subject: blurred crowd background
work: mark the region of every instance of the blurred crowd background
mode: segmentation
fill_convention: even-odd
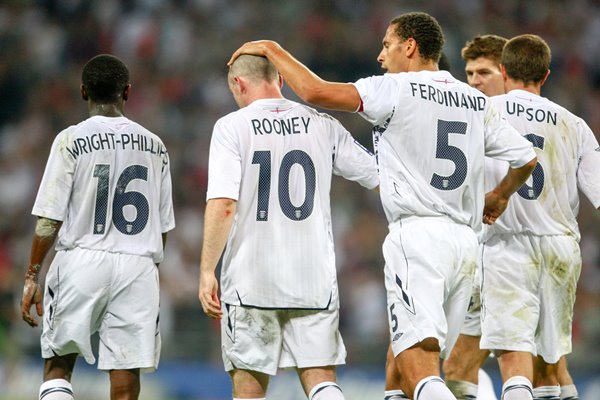
[[[32,329],[20,319],[19,304],[35,218],[30,213],[53,137],[64,128],[87,118],[87,109],[78,92],[82,65],[97,53],[113,53],[125,61],[130,69],[133,90],[126,107],[126,114],[163,138],[171,157],[177,227],[169,236],[165,259],[160,268],[162,289],[161,314],[163,341],[163,361],[221,363],[218,326],[203,314],[197,298],[198,269],[201,247],[207,175],[207,159],[212,127],[217,119],[237,108],[226,86],[226,64],[232,52],[246,41],[269,38],[277,41],[325,79],[349,81],[382,72],[376,60],[387,24],[397,14],[416,10],[429,12],[438,19],[446,35],[445,51],[451,63],[453,76],[464,80],[464,66],[459,49],[474,35],[492,33],[510,37],[523,33],[537,33],[547,40],[553,52],[551,74],[542,94],[584,118],[599,136],[600,126],[600,1],[516,0],[401,0],[121,0],[3,0],[0,4],[0,358],[9,363],[25,357],[39,357],[39,329]],[[341,328],[348,350],[348,364],[383,369],[388,338],[381,247],[387,228],[377,195],[337,178],[331,191],[341,299]],[[571,368],[576,373],[600,373],[600,214],[583,198],[580,218],[584,264],[577,295]],[[372,149],[370,126],[357,115],[333,113],[363,145]],[[297,98],[287,89],[283,92],[290,98]]]

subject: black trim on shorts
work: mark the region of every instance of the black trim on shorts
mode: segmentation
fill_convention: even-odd
[[[238,291],[236,289],[236,294],[240,303],[239,306],[258,309],[263,310],[290,310],[313,311],[323,311],[328,310],[332,300],[332,293],[330,293],[330,297],[327,304],[324,308],[314,308],[292,307],[266,307],[249,304],[245,304],[242,300],[240,296]]]

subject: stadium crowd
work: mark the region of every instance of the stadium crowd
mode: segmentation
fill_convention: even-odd
[[[227,89],[225,64],[234,50],[248,40],[267,38],[277,40],[325,79],[352,82],[359,77],[381,73],[376,58],[381,37],[391,17],[410,10],[423,10],[437,17],[448,39],[445,48],[455,77],[465,80],[459,48],[475,34],[493,33],[509,37],[522,33],[537,33],[548,42],[553,52],[552,73],[543,93],[585,119],[596,134],[600,135],[600,40],[600,2],[592,0],[546,1],[409,0],[401,2],[382,0],[303,0],[274,2],[266,0],[139,0],[90,2],[82,0],[6,0],[0,6],[0,354],[7,358],[39,354],[39,331],[30,329],[20,318],[18,307],[34,222],[30,212],[52,140],[60,129],[85,118],[86,109],[78,94],[82,64],[97,53],[114,53],[130,67],[133,89],[125,113],[162,137],[171,157],[177,228],[170,234],[161,268],[161,320],[163,332],[163,359],[221,362],[217,325],[203,315],[197,296],[199,259],[206,189],[208,148],[214,121],[237,108]],[[333,180],[332,203],[341,300],[341,330],[348,348],[348,362],[383,367],[388,340],[381,247],[387,228],[377,195],[341,180]],[[575,311],[574,350],[570,363],[573,372],[598,370],[600,363],[600,215],[586,202],[580,212],[584,264]],[[369,124],[354,115],[334,114],[365,147],[372,148]]]

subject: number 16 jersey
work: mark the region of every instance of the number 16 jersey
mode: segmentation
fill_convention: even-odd
[[[156,264],[163,259],[162,233],[169,231],[175,227],[171,191],[171,183],[169,159],[166,149],[159,137],[125,117],[94,116],[60,132],[54,140],[32,213],[37,216],[64,222],[58,234],[56,250],[72,249],[76,247],[151,257]]]
[[[336,302],[337,285],[329,199],[332,173],[360,183],[370,189],[378,185],[377,169],[373,155],[355,141],[336,119],[313,109],[285,99],[261,99],[220,119],[215,125],[211,141],[207,199],[226,198],[237,200],[236,213],[224,255],[221,276],[222,301],[231,304],[267,308],[326,309],[331,301]]]

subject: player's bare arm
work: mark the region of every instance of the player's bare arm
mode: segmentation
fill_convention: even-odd
[[[62,222],[40,217],[37,221],[33,238],[29,264],[25,276],[23,292],[21,303],[22,319],[34,328],[39,325],[30,312],[31,306],[35,304],[37,315],[41,317],[43,314],[43,295],[42,290],[39,284],[39,275],[45,256],[53,245],[56,238]]]
[[[319,77],[274,41],[263,40],[246,43],[234,52],[227,65],[231,65],[236,58],[242,54],[249,54],[267,57],[275,66],[289,86],[301,99],[308,103],[325,108],[342,111],[355,112],[359,109],[361,102],[360,96],[354,85],[347,83],[341,83],[325,81]]]
[[[207,203],[204,219],[204,236],[200,266],[199,299],[202,305],[204,312],[211,318],[215,319],[222,317],[222,312],[218,292],[218,281],[215,274],[215,269],[227,242],[236,208],[236,200],[225,198],[210,199]]]
[[[503,213],[507,206],[510,196],[518,190],[522,186],[533,171],[537,163],[537,158],[534,158],[526,164],[519,168],[509,168],[508,172],[499,184],[491,191],[486,194],[484,211],[483,222],[490,225],[494,223],[499,216]]]

